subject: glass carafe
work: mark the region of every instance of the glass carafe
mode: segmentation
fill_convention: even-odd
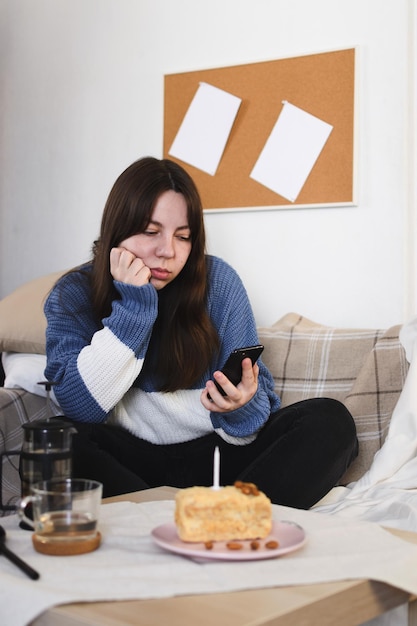
[[[24,436],[20,457],[19,471],[22,487],[22,497],[31,494],[31,485],[37,482],[45,480],[70,478],[72,470],[72,436],[76,431],[71,422],[63,420],[58,417],[52,417],[42,421],[23,424]]]

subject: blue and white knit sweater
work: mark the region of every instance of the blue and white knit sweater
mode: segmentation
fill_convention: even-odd
[[[221,347],[219,357],[192,388],[171,392],[156,391],[149,376],[143,379],[140,387],[132,386],[141,371],[158,310],[158,293],[151,283],[138,287],[114,281],[122,299],[113,301],[111,314],[103,320],[104,328],[98,328],[91,311],[91,296],[88,278],[79,271],[63,277],[50,293],[45,305],[47,323],[47,365],[45,373],[47,379],[55,382],[54,392],[65,415],[76,421],[95,423],[106,421],[113,424],[118,424],[137,436],[155,444],[168,444],[188,441],[215,431],[225,440],[242,446],[252,441],[271,413],[279,408],[281,402],[273,390],[273,378],[260,359],[259,389],[251,401],[241,408],[225,414],[207,411],[200,402],[201,391],[214,371],[222,366],[232,349],[258,343],[255,321],[246,291],[238,275],[227,263],[217,257],[207,256],[209,290],[208,297],[208,311],[219,334]]]

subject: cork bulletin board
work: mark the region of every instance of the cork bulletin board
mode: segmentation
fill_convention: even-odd
[[[199,189],[205,210],[236,210],[259,208],[294,208],[308,206],[347,205],[354,204],[354,112],[355,90],[355,48],[235,66],[164,75],[164,157],[178,162],[191,174]],[[249,176],[281,112],[284,100],[331,125],[333,129],[295,201],[291,202]],[[206,83],[235,95],[242,100],[217,170],[213,176],[170,155],[169,150],[200,83]]]

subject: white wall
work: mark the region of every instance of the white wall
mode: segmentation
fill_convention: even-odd
[[[76,264],[89,256],[91,244],[97,234],[103,205],[116,176],[131,162],[142,155],[162,156],[163,120],[163,75],[169,73],[267,60],[357,46],[359,66],[357,88],[358,160],[358,206],[349,208],[323,208],[206,214],[209,251],[225,258],[240,272],[250,295],[259,325],[268,325],[289,311],[296,311],[321,322],[337,325],[386,327],[403,321],[416,311],[414,233],[416,209],[415,176],[415,27],[414,0],[211,0],[205,3],[187,0],[0,0],[0,298],[31,278]]]

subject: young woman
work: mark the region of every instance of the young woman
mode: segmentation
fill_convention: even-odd
[[[99,239],[94,244],[92,261],[60,278],[44,305],[47,319],[47,379],[55,383],[54,392],[66,416],[77,423],[78,434],[74,439],[74,475],[101,480],[106,496],[163,485],[181,487],[212,484],[214,448],[219,446],[221,461],[220,484],[231,484],[238,479],[256,483],[274,502],[308,509],[335,485],[357,454],[356,430],[351,415],[341,403],[328,399],[312,399],[281,409],[271,376],[261,359],[253,367],[250,358],[243,360],[241,380],[235,387],[220,370],[232,350],[258,343],[255,321],[245,288],[235,271],[221,259],[206,255],[202,203],[193,181],[183,168],[171,161],[147,157],[132,164],[117,179],[109,195],[103,215]],[[214,381],[227,393],[221,394]]]

